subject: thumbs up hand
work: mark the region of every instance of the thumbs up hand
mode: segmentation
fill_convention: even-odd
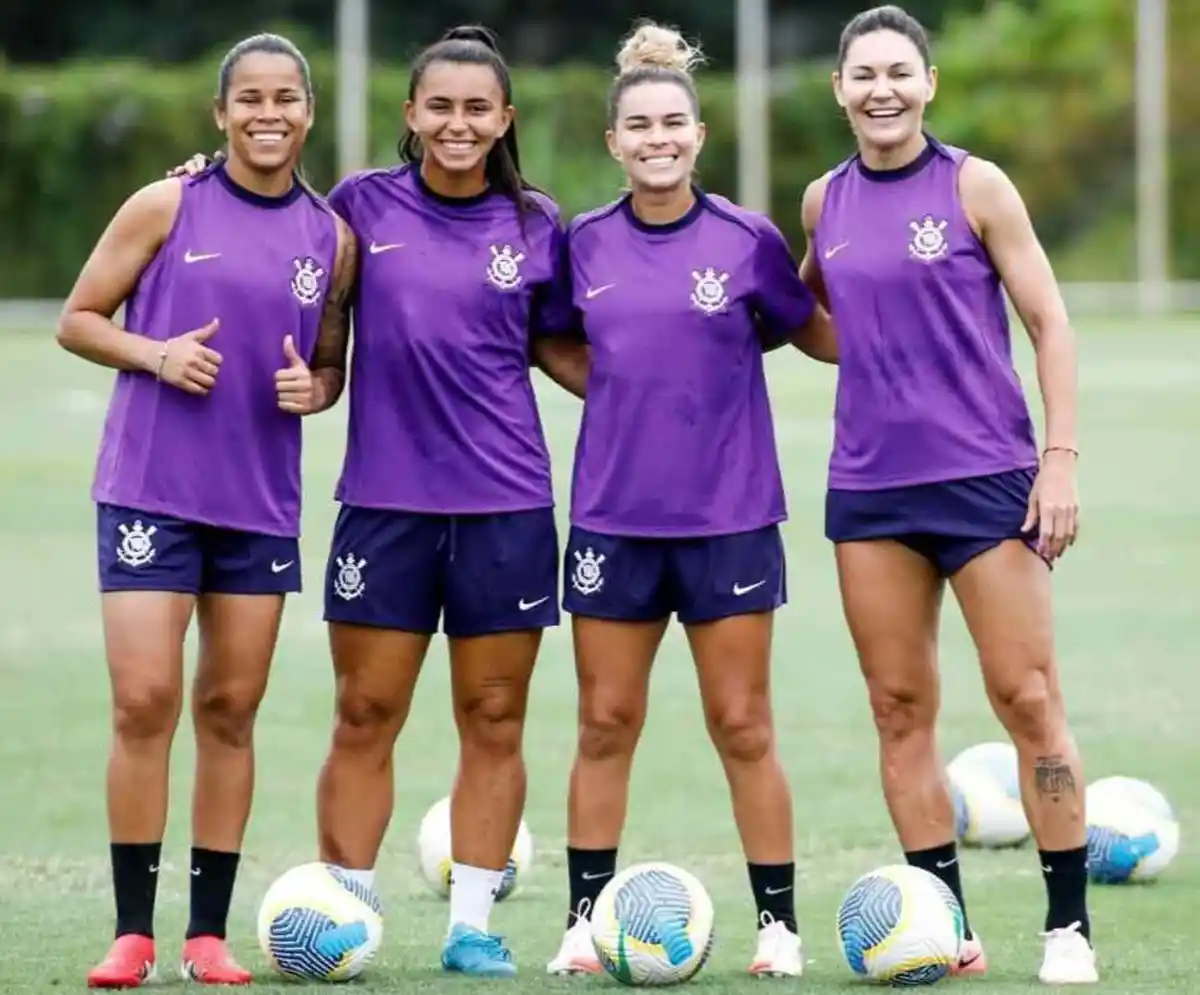
[[[215,318],[206,325],[167,340],[159,351],[155,373],[158,379],[188,393],[199,396],[205,396],[213,386],[222,360],[221,354],[206,344],[216,333],[219,327],[219,319]]]
[[[289,334],[283,339],[283,354],[286,365],[275,373],[275,381],[279,408],[285,412],[300,415],[307,415],[316,410],[316,388],[314,378],[307,364],[297,351],[293,337]]]

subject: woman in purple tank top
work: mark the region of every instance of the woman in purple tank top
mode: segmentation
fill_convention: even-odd
[[[909,863],[939,876],[962,901],[953,807],[936,741],[938,705],[937,640],[942,592],[948,580],[976,644],[990,701],[1018,751],[1021,796],[1038,845],[1048,899],[1041,981],[1050,984],[1092,983],[1098,980],[1089,929],[1083,769],[1068,723],[1053,647],[1050,565],[1074,543],[1077,528],[1076,347],[1063,300],[1018,191],[998,166],[936,142],[922,131],[923,114],[938,84],[924,29],[902,9],[885,5],[857,15],[843,31],[833,89],[855,132],[859,153],[807,187],[802,208],[809,244],[801,273],[830,307],[838,326],[840,365],[825,533],[835,544],[843,603],[879,732],[884,795]],[[1011,357],[1004,291],[1012,298],[1033,343],[1045,412],[1046,440],[1039,461],[1032,424]],[[955,974],[981,974],[987,969],[982,946],[968,925]]]
[[[250,806],[254,776],[253,727],[266,687],[286,594],[299,590],[300,417],[332,406],[342,390],[347,338],[344,307],[355,272],[355,244],[348,228],[295,176],[314,108],[308,64],[292,42],[261,34],[237,44],[221,64],[214,115],[229,144],[223,165],[198,177],[162,179],[136,192],[121,206],[85,265],[65,305],[57,340],[66,350],[118,372],[96,470],[100,588],[113,714],[107,790],[117,937],[108,955],[88,976],[89,987],[137,987],[155,972],[154,909],[167,809],[169,756],[184,696],[184,639],[195,615],[201,644],[191,699],[196,745],[190,916],[182,958],[185,976],[206,984],[248,984],[252,976],[235,962],[225,943],[226,922]],[[122,328],[112,318],[122,302],[126,307]]]

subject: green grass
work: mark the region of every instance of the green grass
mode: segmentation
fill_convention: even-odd
[[[1106,993],[1194,992],[1192,923],[1200,920],[1200,859],[1188,847],[1188,829],[1200,819],[1195,636],[1200,610],[1200,476],[1195,469],[1200,423],[1200,323],[1091,322],[1082,327],[1082,539],[1056,574],[1061,664],[1075,728],[1092,778],[1116,772],[1150,778],[1167,792],[1184,820],[1184,851],[1162,881],[1152,887],[1094,890],[1095,936]],[[58,351],[47,333],[0,339],[8,381],[0,400],[0,594],[0,924],[0,989],[39,993],[77,985],[112,936],[102,783],[108,733],[108,693],[100,640],[89,479],[109,377]],[[822,992],[856,990],[835,946],[832,917],[852,878],[898,856],[877,785],[872,726],[838,604],[830,549],[820,535],[832,381],[831,372],[783,352],[769,361],[792,517],[786,527],[792,602],[777,618],[776,705],[782,750],[795,792],[800,911],[810,965],[804,980],[784,987]],[[253,936],[257,900],[277,872],[314,856],[313,782],[328,740],[332,686],[320,613],[320,575],[335,507],[330,497],[343,443],[343,408],[308,422],[304,566],[310,589],[289,603],[274,676],[259,725],[260,781],[231,928],[239,952],[275,991]],[[695,870],[713,894],[720,930],[712,962],[693,984],[721,994],[761,990],[742,974],[753,947],[753,910],[721,774],[704,734],[691,667],[679,632],[672,632],[658,662],[650,719],[636,767],[623,862],[659,856]],[[453,989],[435,968],[447,910],[417,878],[411,845],[424,808],[447,791],[455,759],[444,650],[437,646],[427,665],[411,719],[398,747],[398,804],[378,875],[388,911],[385,946],[363,987],[412,993]],[[551,981],[542,972],[559,939],[565,903],[564,814],[575,693],[566,626],[549,634],[535,681],[527,736],[530,782],[527,816],[539,850],[524,894],[498,908],[493,925],[512,940],[524,991],[595,990],[609,980]],[[1026,852],[966,854],[963,859],[971,919],[988,944],[993,976],[980,984],[995,995],[1035,992],[1044,896],[1035,856]],[[986,704],[971,648],[956,613],[948,612],[943,647],[945,702],[942,732],[946,753],[1001,733]],[[159,896],[160,958],[173,966],[186,912],[190,735],[184,728],[175,751],[175,802]],[[540,390],[564,505],[579,405],[553,389]]]

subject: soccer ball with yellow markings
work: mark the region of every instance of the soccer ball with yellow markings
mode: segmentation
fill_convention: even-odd
[[[600,962],[612,977],[629,986],[665,986],[687,981],[699,972],[711,952],[714,936],[714,909],[709,895],[696,876],[665,862],[650,862],[632,866],[614,876],[598,896],[590,917],[593,944]]]
[[[838,941],[849,968],[862,980],[902,986],[930,985],[944,978],[958,959],[965,929],[962,908],[950,889],[933,874],[909,865],[884,866],[859,878],[846,893],[837,916]]]

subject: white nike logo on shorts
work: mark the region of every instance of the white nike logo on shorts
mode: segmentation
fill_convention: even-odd
[[[528,611],[544,603],[549,600],[549,596],[546,596],[531,602],[527,602],[523,599],[520,600],[518,604],[519,610],[524,611]]]
[[[735,583],[733,587],[733,594],[736,596],[742,596],[764,585],[767,581],[763,580],[753,584],[745,586]]]
[[[283,563],[282,564],[273,560],[271,564],[271,571],[276,574],[280,573],[293,565],[295,561],[290,560]]]

